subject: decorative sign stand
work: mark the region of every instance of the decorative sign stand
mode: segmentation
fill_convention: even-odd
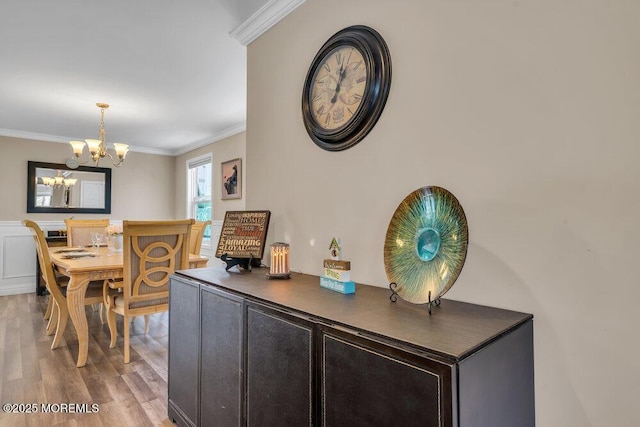
[[[270,215],[270,211],[227,211],[225,215],[219,240],[215,256],[225,262],[227,271],[234,266],[239,266],[250,271],[252,266],[259,267],[263,256],[265,241],[268,229]]]

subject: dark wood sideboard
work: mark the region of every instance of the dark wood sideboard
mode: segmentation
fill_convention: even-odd
[[[241,272],[225,271],[222,267],[179,271],[172,277],[170,291],[168,413],[171,420],[185,426],[417,426],[535,426],[533,336],[533,315],[444,299],[429,316],[426,308],[399,300],[394,303],[389,300],[390,292],[386,288],[357,285],[355,294],[345,295],[319,287],[319,277],[294,273],[290,280],[267,280],[265,268]]]

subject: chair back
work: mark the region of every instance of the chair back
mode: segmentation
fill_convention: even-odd
[[[49,253],[47,241],[42,230],[36,222],[29,220],[23,220],[22,224],[31,229],[36,246],[38,262],[46,285],[52,297],[57,301],[63,301],[65,298],[57,282],[55,274]]]
[[[96,232],[105,234],[107,228],[110,224],[109,219],[87,219],[89,220],[81,219],[76,220],[74,219],[65,219],[67,238],[67,246],[92,246],[91,234]]]
[[[137,312],[146,314],[168,310],[169,278],[177,270],[189,268],[189,244],[191,229],[194,219],[170,221],[123,221],[124,246],[123,251],[123,265],[124,269],[123,286],[124,311],[133,314]]]
[[[200,255],[201,247],[206,227],[210,225],[212,221],[209,220],[205,221],[195,221],[191,229],[190,240],[190,247],[189,251],[191,254]]]

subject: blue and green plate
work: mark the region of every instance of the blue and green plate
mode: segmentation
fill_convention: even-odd
[[[403,299],[412,303],[421,304],[436,300],[449,290],[459,276],[466,258],[468,243],[468,227],[465,214],[458,200],[446,189],[435,186],[427,186],[414,191],[403,200],[393,215],[386,234],[384,249],[384,258],[385,270],[390,283],[395,283],[393,290]]]

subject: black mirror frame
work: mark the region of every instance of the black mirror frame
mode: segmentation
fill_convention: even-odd
[[[112,170],[110,168],[90,167],[81,166],[75,169],[71,169],[64,164],[28,161],[27,202],[27,213],[76,213],[99,214],[111,214],[111,174]],[[103,173],[105,177],[105,199],[104,208],[69,208],[39,207],[35,206],[36,184],[36,168],[42,168],[60,170],[81,171],[86,172]]]

